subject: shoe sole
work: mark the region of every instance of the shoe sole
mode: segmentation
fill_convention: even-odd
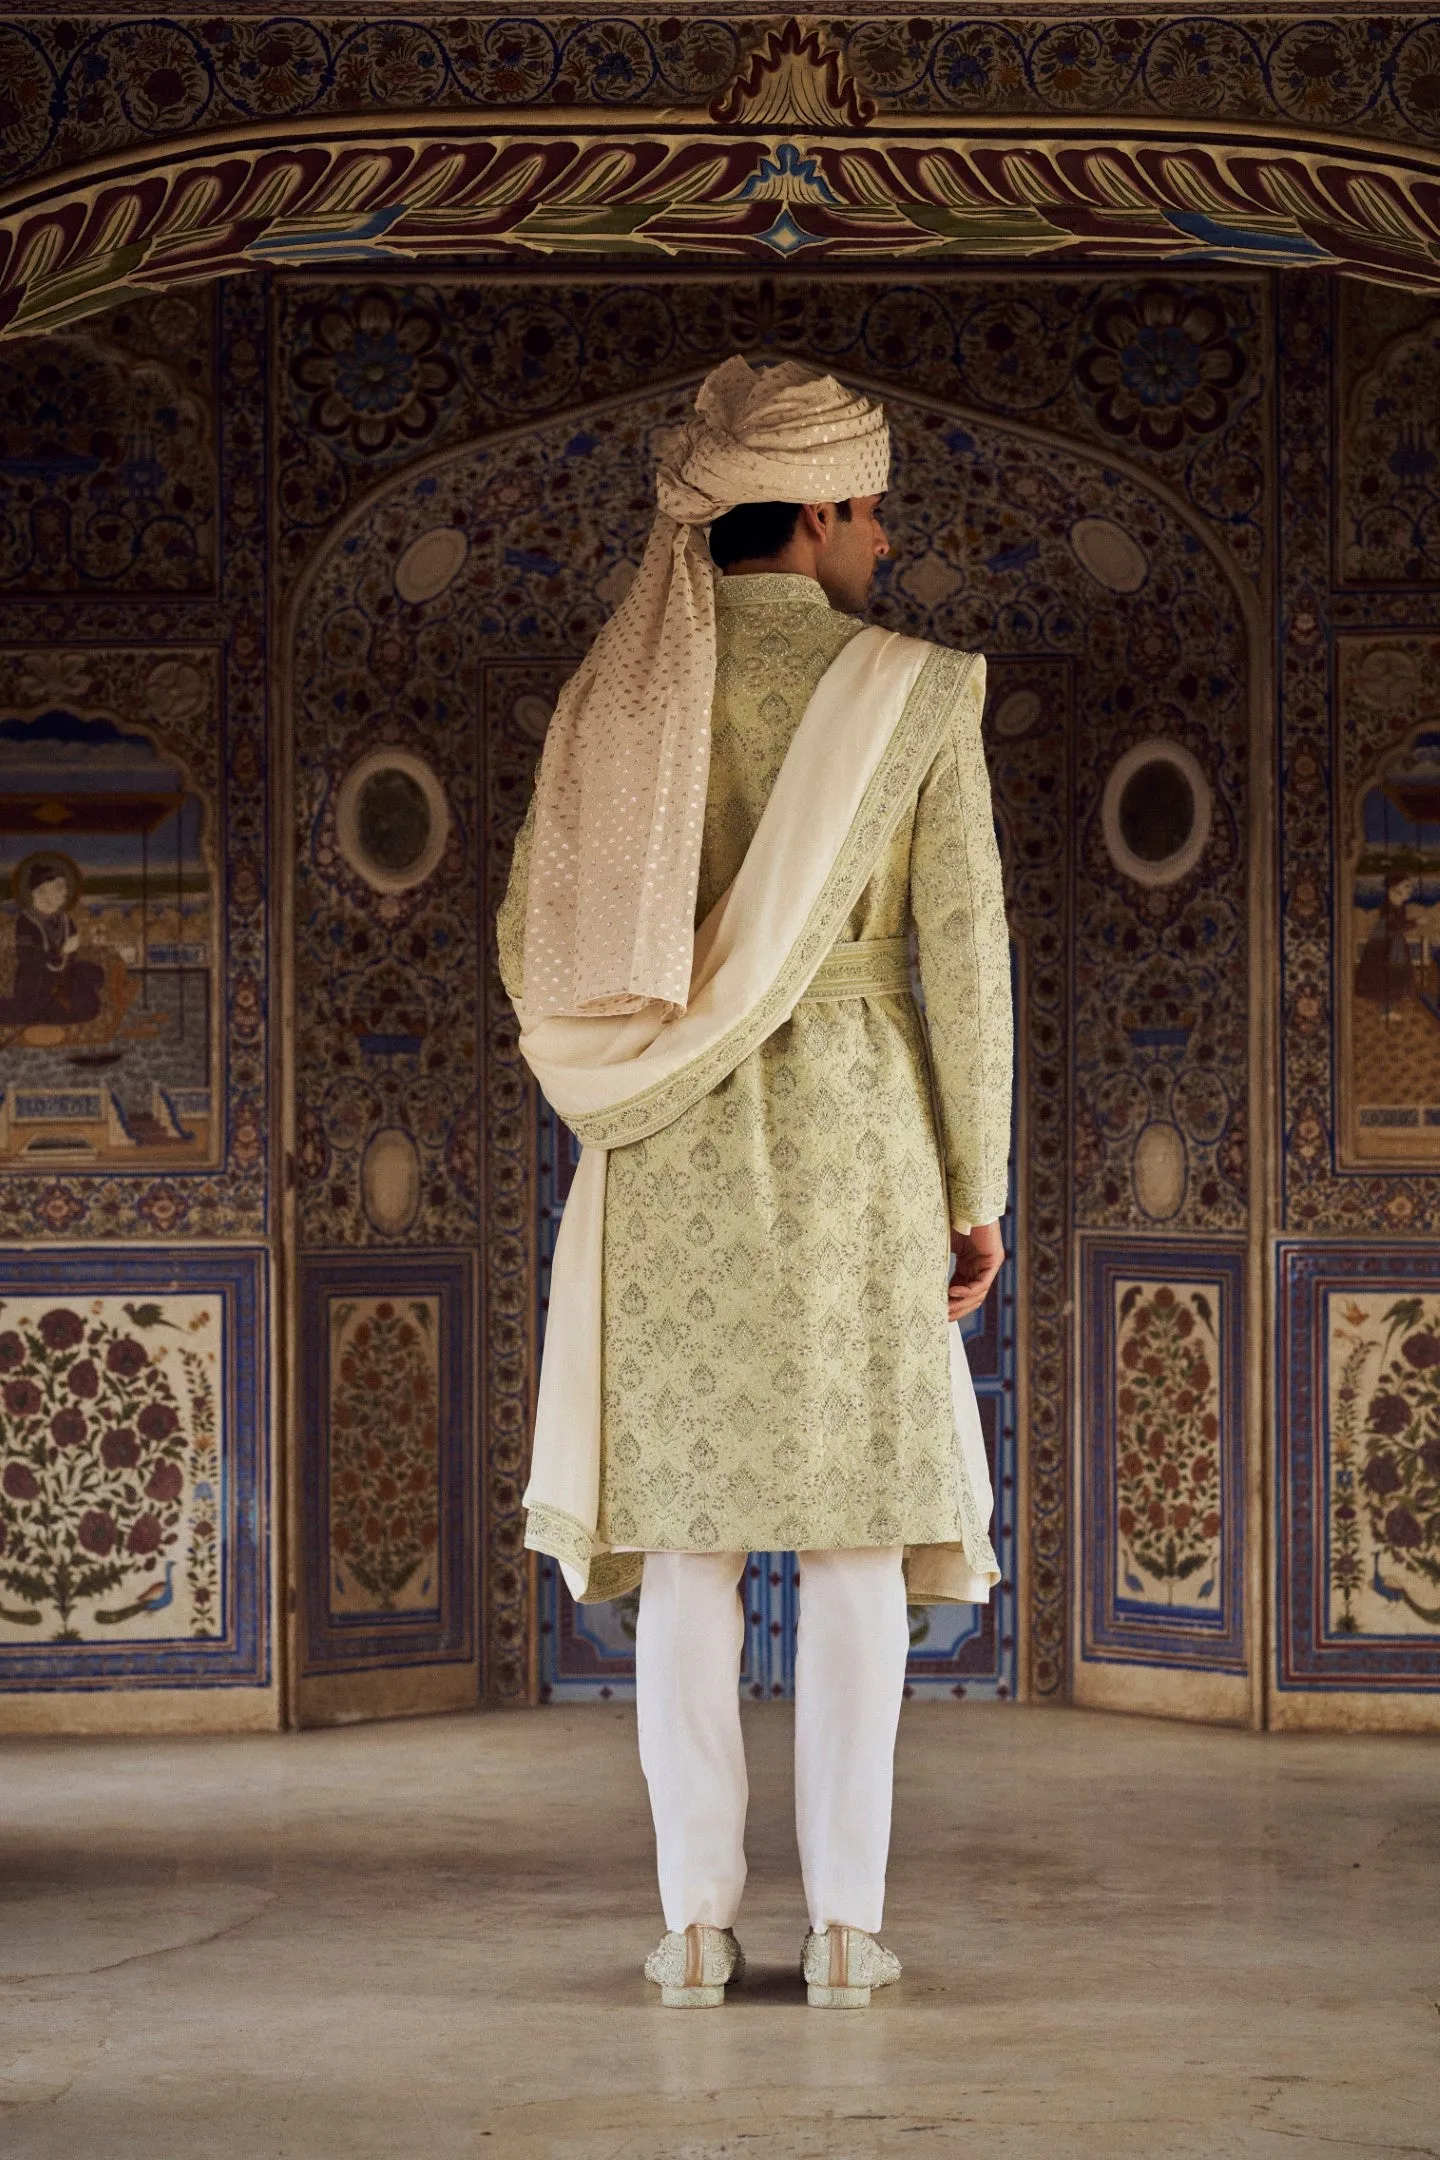
[[[711,2008],[723,2005],[725,1998],[725,1985],[715,1985],[692,1987],[661,1985],[661,2002],[664,2007],[685,2008]]]
[[[869,2007],[872,1989],[868,1986],[831,1986],[811,1983],[807,1985],[807,2000],[810,2007],[849,2009]]]

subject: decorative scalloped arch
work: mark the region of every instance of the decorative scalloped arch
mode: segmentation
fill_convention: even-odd
[[[921,115],[869,116],[838,71],[780,42],[712,109],[647,115],[632,110],[521,108],[483,114],[364,114],[196,132],[23,182],[0,194],[0,335],[52,328],[140,289],[235,273],[255,264],[502,262],[560,254],[627,268],[645,260],[772,265],[797,258],[920,269],[988,259],[1347,267],[1371,278],[1416,287],[1440,286],[1440,150],[1229,122],[1133,120],[1121,132],[1092,118],[974,117],[959,131]]]

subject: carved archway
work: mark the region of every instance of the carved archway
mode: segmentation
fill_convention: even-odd
[[[1067,1071],[1066,936],[1055,924],[1067,885],[1057,807],[1071,799],[1067,780],[1053,799],[1034,789],[1024,746],[1004,728],[996,741],[999,808],[1013,839],[1011,902],[1034,1037],[1024,1048],[1017,1200],[1027,1272],[1017,1295],[1017,1422],[1023,1437],[1013,1524],[1026,1555],[1017,1610],[1021,1688],[1039,1700],[1065,1688],[1073,1523],[1068,1496],[1071,1416],[1068,1317],[1071,1238],[1065,1150],[1072,1123]],[[508,1004],[489,971],[483,1019],[480,1175],[486,1233],[478,1261],[486,1283],[482,1345],[484,1640],[489,1690],[501,1698],[522,1695],[543,1619],[536,1576],[519,1547],[527,1409],[537,1366],[542,1152],[533,1102],[518,1061]],[[318,539],[288,598],[282,621],[281,703],[287,737],[334,707],[330,676],[307,677],[300,648],[323,655],[321,590],[335,566],[363,586],[366,560],[388,565],[392,552],[375,544],[378,519],[397,552],[453,509],[433,486],[448,474],[468,474],[456,502],[485,501],[490,491],[478,474],[543,437],[562,444],[582,421],[621,420],[648,402],[684,401],[698,376],[693,369],[451,444],[384,476]],[[577,657],[568,638],[529,649],[496,633],[478,634],[481,556],[473,550],[436,612],[455,609],[460,636],[478,647],[492,636],[497,694],[466,692],[486,717],[482,856],[466,872],[494,914],[539,740],[508,724],[515,699],[553,691]],[[1115,475],[1196,541],[1207,579],[1223,585],[1243,632],[1250,735],[1268,723],[1262,612],[1223,546],[1175,490],[1118,451],[846,368],[845,379],[919,415]],[[1043,662],[995,648],[996,702],[1065,703],[1063,653]],[[321,1218],[331,1180],[306,1169],[321,1153],[298,1145],[298,1206],[313,1186],[316,1247],[334,1237]],[[383,682],[362,726],[335,751],[337,772],[389,722]],[[926,634],[957,634],[953,622],[895,614],[894,621]],[[287,1096],[319,1101],[319,1072],[292,1074]],[[1057,770],[1069,770],[1064,721],[1043,752]],[[320,1005],[319,975],[297,987],[307,1011]],[[471,746],[474,726],[455,720],[456,741]],[[292,774],[281,793],[298,804],[304,791]],[[345,611],[348,581],[324,605]]]
[[[185,133],[20,181],[0,194],[0,335],[52,328],[141,288],[234,273],[260,263],[452,262],[458,254],[499,264],[559,254],[628,267],[646,261],[887,263],[907,269],[1000,259],[1065,264],[1097,259],[1348,268],[1375,279],[1418,287],[1440,286],[1440,150],[1343,131],[1190,117],[975,114],[951,123],[925,112],[878,111],[819,29],[773,29],[733,83],[707,106],[640,113],[636,108],[527,106],[445,113],[391,110],[267,121]]]

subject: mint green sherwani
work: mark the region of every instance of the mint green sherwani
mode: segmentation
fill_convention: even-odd
[[[597,1543],[608,1547],[603,1594],[634,1586],[641,1551],[925,1547],[975,1548],[985,1535],[955,1436],[945,1294],[950,1226],[995,1220],[1006,1204],[1012,1053],[1009,947],[980,724],[981,683],[972,677],[939,752],[848,922],[847,940],[899,941],[916,932],[929,1039],[908,989],[829,996],[823,979],[755,1053],[661,1133],[610,1153],[605,1207],[602,1473]],[[806,577],[762,575],[719,580],[713,737],[697,908],[701,920],[737,873],[812,691],[860,622],[832,611],[819,585]],[[533,809],[520,838],[498,929],[502,975],[511,998],[520,997]],[[926,1569],[929,1594],[944,1596],[943,1567]]]

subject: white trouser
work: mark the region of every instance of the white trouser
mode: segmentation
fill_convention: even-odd
[[[810,1926],[843,1925],[879,1932],[891,1822],[893,1754],[910,1642],[901,1548],[802,1552],[796,1670],[795,1787],[797,1832]],[[748,1786],[740,1723],[739,1678],[745,1618],[737,1588],[747,1554],[648,1553],[635,1638],[639,1743],[655,1824],[661,1897],[668,1930],[699,1922],[728,1928],[735,1920],[746,1876],[743,1839]]]

